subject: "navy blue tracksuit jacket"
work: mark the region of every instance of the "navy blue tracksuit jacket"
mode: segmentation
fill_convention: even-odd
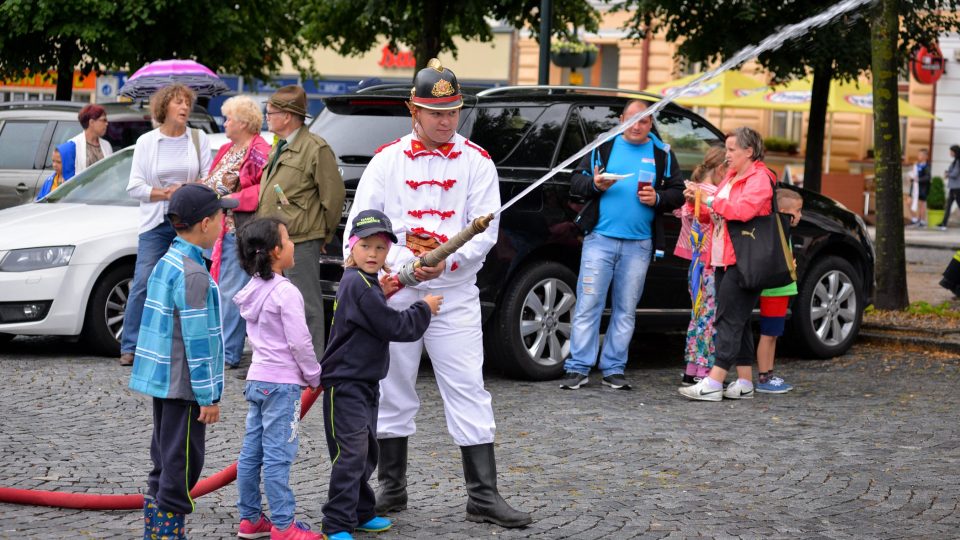
[[[352,532],[357,526],[375,517],[375,495],[368,482],[377,465],[379,455],[376,435],[380,380],[386,376],[389,366],[389,341],[408,342],[420,339],[428,327],[431,316],[429,307],[424,301],[418,301],[403,311],[397,311],[388,306],[376,275],[368,274],[355,267],[345,268],[337,295],[329,340],[321,362],[321,383],[324,389],[324,424],[332,465],[327,503],[323,507],[323,532],[328,535],[343,531]]]

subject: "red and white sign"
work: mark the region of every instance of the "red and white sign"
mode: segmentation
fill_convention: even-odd
[[[941,51],[935,43],[929,51],[926,47],[920,47],[914,55],[911,61],[911,71],[915,79],[922,84],[935,84],[943,74],[945,69],[945,63]]]
[[[772,94],[765,96],[766,101],[773,103],[790,105],[801,104],[808,104],[811,100],[812,91],[806,90],[796,91],[792,90],[787,90],[770,93]]]
[[[408,50],[404,51],[399,50],[394,54],[390,49],[389,43],[381,48],[382,55],[378,65],[385,69],[412,69],[416,67],[416,61],[412,52]]]

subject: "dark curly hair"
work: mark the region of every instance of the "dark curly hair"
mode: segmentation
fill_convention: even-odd
[[[248,275],[260,277],[266,281],[272,279],[274,274],[272,267],[273,260],[271,254],[272,249],[281,246],[281,235],[279,227],[287,224],[282,220],[271,217],[255,219],[243,225],[237,232],[237,244],[240,262],[241,266]]]

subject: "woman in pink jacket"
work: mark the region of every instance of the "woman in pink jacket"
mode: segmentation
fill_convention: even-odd
[[[710,261],[716,269],[717,306],[715,346],[716,350],[716,361],[708,376],[693,386],[681,387],[679,392],[692,400],[719,401],[724,397],[731,399],[753,398],[752,366],[755,356],[750,316],[761,294],[761,289],[744,289],[740,287],[736,257],[727,228],[727,221],[749,221],[755,217],[770,214],[772,210],[773,178],[763,162],[764,148],[761,136],[750,128],[742,127],[727,135],[725,146],[728,171],[715,196],[701,195],[702,203],[710,208],[714,225]],[[738,379],[724,390],[723,382],[732,365],[736,365]],[[694,196],[694,190],[689,187],[684,193],[689,199]]]
[[[263,119],[262,113],[255,101],[245,96],[236,96],[227,100],[221,108],[226,120],[224,126],[229,143],[220,148],[203,182],[223,196],[237,198],[240,202],[237,208],[226,213],[220,239],[213,248],[211,274],[218,284],[223,299],[230,299],[251,279],[241,268],[237,253],[235,230],[254,215],[258,205],[261,174],[271,147],[259,134]],[[245,323],[233,302],[224,301],[222,309],[225,366],[230,369],[239,368],[246,335]]]

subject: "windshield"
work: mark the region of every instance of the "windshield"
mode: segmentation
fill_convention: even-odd
[[[309,130],[325,139],[342,163],[368,163],[376,149],[411,132],[412,128],[410,117],[362,115],[344,115],[331,113],[328,109],[322,113]]]
[[[121,151],[99,162],[77,175],[44,198],[39,203],[69,203],[120,206],[137,206],[139,202],[131,198],[126,191],[132,163],[133,152],[131,148]]]

